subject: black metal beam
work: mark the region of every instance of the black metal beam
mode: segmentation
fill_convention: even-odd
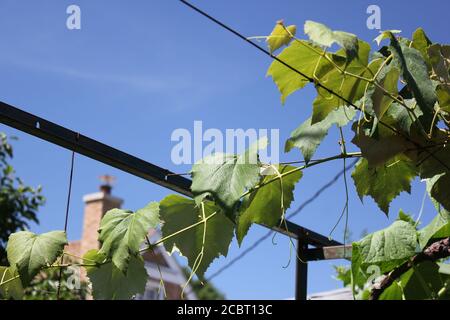
[[[295,296],[296,300],[307,300],[308,271],[308,262],[306,258],[305,254],[308,249],[308,243],[301,239],[297,243],[297,250],[298,260],[296,266],[296,287]]]
[[[191,180],[181,176],[176,175],[172,172],[126,153],[66,128],[0,101],[0,122],[14,128],[32,135],[39,138],[73,151],[121,170],[169,189],[192,198],[191,187]],[[296,239],[300,239],[311,245],[318,246],[335,246],[341,243],[330,240],[326,237],[308,229],[287,221],[288,230],[282,227],[278,228],[271,228],[276,231]]]
[[[150,163],[116,149],[73,131],[2,102],[0,102],[0,122],[9,126],[65,148],[129,173],[192,198],[192,194],[190,190],[191,180],[178,175],[171,175],[173,172]]]

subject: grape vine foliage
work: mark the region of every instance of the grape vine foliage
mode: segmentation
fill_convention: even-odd
[[[242,244],[251,225],[256,223],[275,228],[284,219],[286,211],[294,200],[294,188],[301,180],[305,169],[325,162],[359,158],[351,175],[359,198],[371,197],[385,215],[390,215],[390,202],[402,192],[410,192],[413,179],[421,179],[436,209],[434,221],[422,227],[403,211],[398,214],[398,219],[385,229],[377,231],[352,244],[352,259],[351,268],[340,271],[339,277],[352,288],[355,299],[449,299],[450,265],[445,263],[450,254],[450,148],[448,144],[450,129],[450,46],[432,42],[422,29],[417,29],[409,40],[396,30],[381,32],[372,46],[351,33],[332,30],[320,23],[308,21],[304,24],[304,38],[297,37],[297,25],[286,26],[280,20],[266,40],[270,52],[277,57],[266,71],[280,92],[282,104],[292,94],[310,85],[318,92],[313,103],[311,116],[293,130],[285,145],[285,151],[302,153],[304,164],[300,166],[262,163],[257,155],[260,150],[267,147],[267,140],[261,139],[241,154],[213,154],[194,165],[191,172],[193,200],[177,195],[170,195],[135,212],[118,209],[110,210],[103,218],[99,232],[100,250],[90,250],[74,264],[84,267],[92,286],[92,296],[97,299],[130,299],[144,291],[148,276],[141,254],[162,244],[168,252],[177,251],[186,258],[192,273],[202,277],[214,259],[226,254],[234,236]],[[0,267],[0,295],[7,299],[21,299],[23,289],[41,272],[47,269],[68,267],[59,263],[67,241],[65,233],[60,231],[38,234],[26,231],[11,234],[7,246],[8,266]],[[342,135],[341,152],[322,159],[313,159],[316,150],[333,126],[340,128],[348,127],[353,137],[351,146],[359,151],[349,153]],[[146,237],[150,229],[160,229],[161,239],[151,244]]]

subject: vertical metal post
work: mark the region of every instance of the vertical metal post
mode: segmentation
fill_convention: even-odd
[[[296,300],[307,300],[307,290],[308,278],[307,280],[308,272],[308,264],[306,256],[306,250],[308,249],[308,245],[300,236],[297,245],[297,251],[298,257],[296,267]]]

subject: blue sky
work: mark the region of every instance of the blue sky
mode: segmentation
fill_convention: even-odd
[[[178,128],[193,129],[194,120],[202,120],[205,128],[279,128],[281,146],[292,130],[310,115],[314,92],[311,88],[295,94],[282,107],[278,91],[272,81],[265,76],[270,60],[250,46],[211,23],[175,0],[137,0],[130,2],[115,0],[44,0],[38,1],[0,0],[0,99],[149,161],[177,172],[186,172],[190,167],[173,165],[169,156],[174,143],[170,141],[171,132]],[[416,1],[327,1],[197,0],[195,4],[248,36],[268,35],[277,20],[284,19],[286,23],[302,26],[305,20],[313,20],[327,24],[332,28],[353,32],[366,41],[372,41],[378,32],[366,28],[366,8],[371,4],[378,4],[382,9],[382,29],[400,29],[407,37],[420,25],[426,30],[430,38],[437,42],[448,42],[450,4],[441,0]],[[43,184],[47,203],[38,214],[42,224],[31,228],[38,233],[63,228],[70,156],[68,151],[0,124],[0,130],[20,138],[15,145],[14,165],[20,177],[32,185]],[[294,296],[295,263],[283,269],[289,259],[289,241],[279,235],[274,246],[270,240],[215,279],[215,283],[230,299],[284,299]],[[168,194],[167,190],[84,157],[77,155],[76,160],[69,231],[69,239],[80,238],[83,206],[82,195],[97,191],[100,175],[107,173],[118,177],[114,194],[125,199],[125,207],[136,210],[151,201],[158,201]],[[364,229],[372,231],[385,227],[395,218],[399,208],[416,215],[419,211],[424,190],[424,185],[417,181],[413,184],[412,195],[403,195],[392,203],[390,220],[385,217],[368,197],[362,206],[350,179],[351,190],[349,226],[356,240]],[[341,180],[292,220],[328,236],[344,204],[343,180]],[[342,162],[336,162],[306,171],[295,192],[296,200],[290,208],[295,209],[342,168]],[[332,266],[342,261],[327,261],[310,263],[309,293],[338,288],[341,284],[334,280]],[[267,231],[257,226],[252,228],[241,249],[233,242],[228,257],[216,260],[207,274],[212,274]],[[71,4],[80,5],[82,12],[82,30],[71,31],[66,28],[66,7]],[[317,157],[339,153],[337,131],[332,129],[325,143],[320,147]],[[298,151],[282,156],[284,162],[301,159]],[[433,211],[428,201],[425,206],[424,223],[432,217]],[[342,240],[343,226],[334,233],[337,239]]]

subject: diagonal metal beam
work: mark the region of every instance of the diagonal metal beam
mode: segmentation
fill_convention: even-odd
[[[0,101],[0,122],[11,127],[70,150],[74,151],[85,156],[116,168],[128,173],[159,185],[189,197],[193,197],[190,188],[191,184],[191,180],[181,176],[177,175],[170,171],[114,148],[71,130]],[[326,237],[308,229],[291,222],[287,221],[287,230],[283,227],[271,229],[296,239],[300,239],[309,244],[315,246],[335,246],[341,244]],[[284,226],[284,223],[279,225]]]

